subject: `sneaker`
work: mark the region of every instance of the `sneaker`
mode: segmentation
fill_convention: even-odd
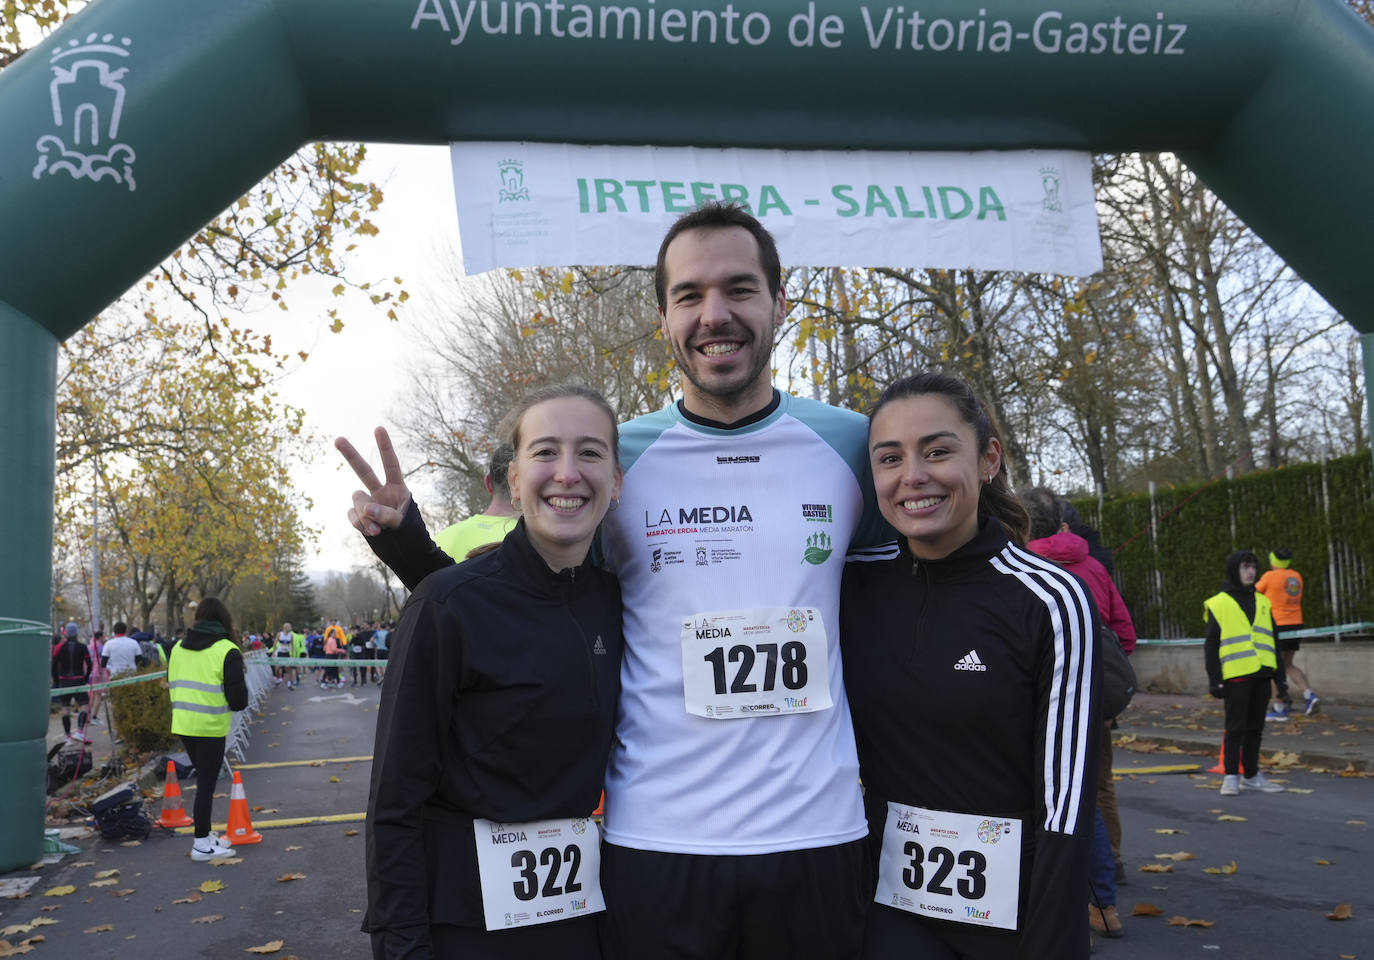
[[[1320,699],[1310,689],[1305,693],[1304,706],[1304,715],[1309,716],[1317,712]]]
[[[1242,778],[1239,785],[1241,790],[1253,790],[1268,793],[1284,792],[1284,787],[1267,779],[1263,773],[1259,772],[1252,777]]]
[[[212,830],[207,838],[217,846],[223,849],[233,850],[233,846],[227,836],[217,834]]]
[[[1100,908],[1090,903],[1088,907],[1090,928],[1105,937],[1112,938],[1121,938],[1124,933],[1116,905],[1109,905]]]
[[[1285,722],[1289,719],[1286,705],[1274,705],[1265,716],[1265,720],[1271,722]]]
[[[71,735],[71,740],[78,742],[87,743],[92,742],[83,730],[76,730]]]
[[[234,856],[233,849],[220,846],[210,837],[194,839],[190,855],[192,861],[203,862],[226,859]]]
[[[1237,796],[1240,791],[1240,779],[1239,775],[1224,775],[1222,783],[1219,792],[1220,796]]]

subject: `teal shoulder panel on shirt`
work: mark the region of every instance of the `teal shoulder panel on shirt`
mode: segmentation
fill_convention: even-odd
[[[853,472],[863,494],[864,509],[860,523],[850,543],[850,549],[873,546],[894,540],[896,533],[878,512],[867,448],[868,418],[856,412],[783,393],[780,412],[806,424],[842,458]]]
[[[660,410],[638,417],[619,425],[619,454],[622,471],[628,472],[636,461],[658,438],[661,434],[680,421],[674,403]]]

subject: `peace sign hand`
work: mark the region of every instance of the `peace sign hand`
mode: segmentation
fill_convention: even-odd
[[[369,463],[345,437],[336,438],[335,447],[344,457],[366,489],[355,491],[352,496],[353,504],[347,515],[352,526],[366,536],[376,536],[386,529],[394,529],[400,526],[411,500],[411,494],[407,486],[392,444],[385,428],[380,426],[373,430],[386,482],[380,483]]]

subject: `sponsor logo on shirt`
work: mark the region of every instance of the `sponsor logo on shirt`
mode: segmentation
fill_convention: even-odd
[[[991,920],[991,910],[981,910],[975,907],[966,905],[964,908],[968,918],[983,920]]]
[[[802,518],[807,522],[819,522],[828,523],[833,522],[833,506],[828,504],[805,504],[801,504]]]
[[[954,664],[954,669],[961,671],[986,672],[987,668],[985,664],[979,658],[976,650],[970,650],[966,655]]]
[[[760,456],[756,455],[741,455],[737,456],[719,456],[715,457],[716,463],[722,465],[745,464],[755,464],[760,462]]]
[[[602,638],[598,633],[595,639],[593,650],[593,655],[606,655],[607,651]]]
[[[662,567],[662,549],[654,549],[652,553],[649,568],[652,573],[657,573],[661,571]]]
[[[828,534],[821,532],[808,536],[802,562],[818,565],[822,564],[833,554],[832,541]]]

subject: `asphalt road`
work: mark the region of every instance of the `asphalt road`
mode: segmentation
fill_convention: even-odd
[[[90,838],[74,841],[84,851],[42,868],[28,898],[0,900],[0,927],[46,917],[56,924],[5,937],[13,942],[38,934],[47,938],[28,955],[66,960],[244,958],[246,949],[280,939],[283,946],[269,957],[340,960],[369,957],[367,938],[357,931],[365,898],[362,826],[371,762],[333,760],[371,756],[378,690],[375,686],[325,691],[305,686],[293,692],[279,687],[265,700],[242,774],[262,843],[241,849],[241,863],[216,866],[189,861],[190,838],[159,833],[131,848]],[[1096,941],[1100,958],[1267,957],[1327,958],[1358,957],[1374,960],[1374,838],[1369,778],[1287,769],[1273,773],[1291,792],[1221,798],[1215,775],[1126,773],[1117,784],[1123,816],[1129,881],[1118,894],[1127,934],[1121,939]],[[1189,763],[1210,766],[1212,757],[1116,750],[1118,771]],[[358,820],[270,827],[274,820],[357,816]],[[227,818],[229,784],[222,780],[215,806],[217,824]],[[1336,922],[1325,917],[1343,903],[1352,904],[1353,919]],[[1161,916],[1131,917],[1135,904],[1151,904]],[[45,897],[43,892],[65,884],[77,887],[69,896]],[[1169,917],[1206,921],[1212,926],[1171,926]],[[97,873],[113,869],[117,883],[97,887]],[[1171,864],[1169,873],[1143,873],[1141,864]],[[1234,864],[1235,873],[1210,875],[1203,868]],[[197,891],[207,879],[223,883],[218,893]],[[1158,854],[1192,853],[1194,859],[1164,860]],[[303,879],[278,880],[291,872]],[[175,903],[199,894],[198,902]]]

